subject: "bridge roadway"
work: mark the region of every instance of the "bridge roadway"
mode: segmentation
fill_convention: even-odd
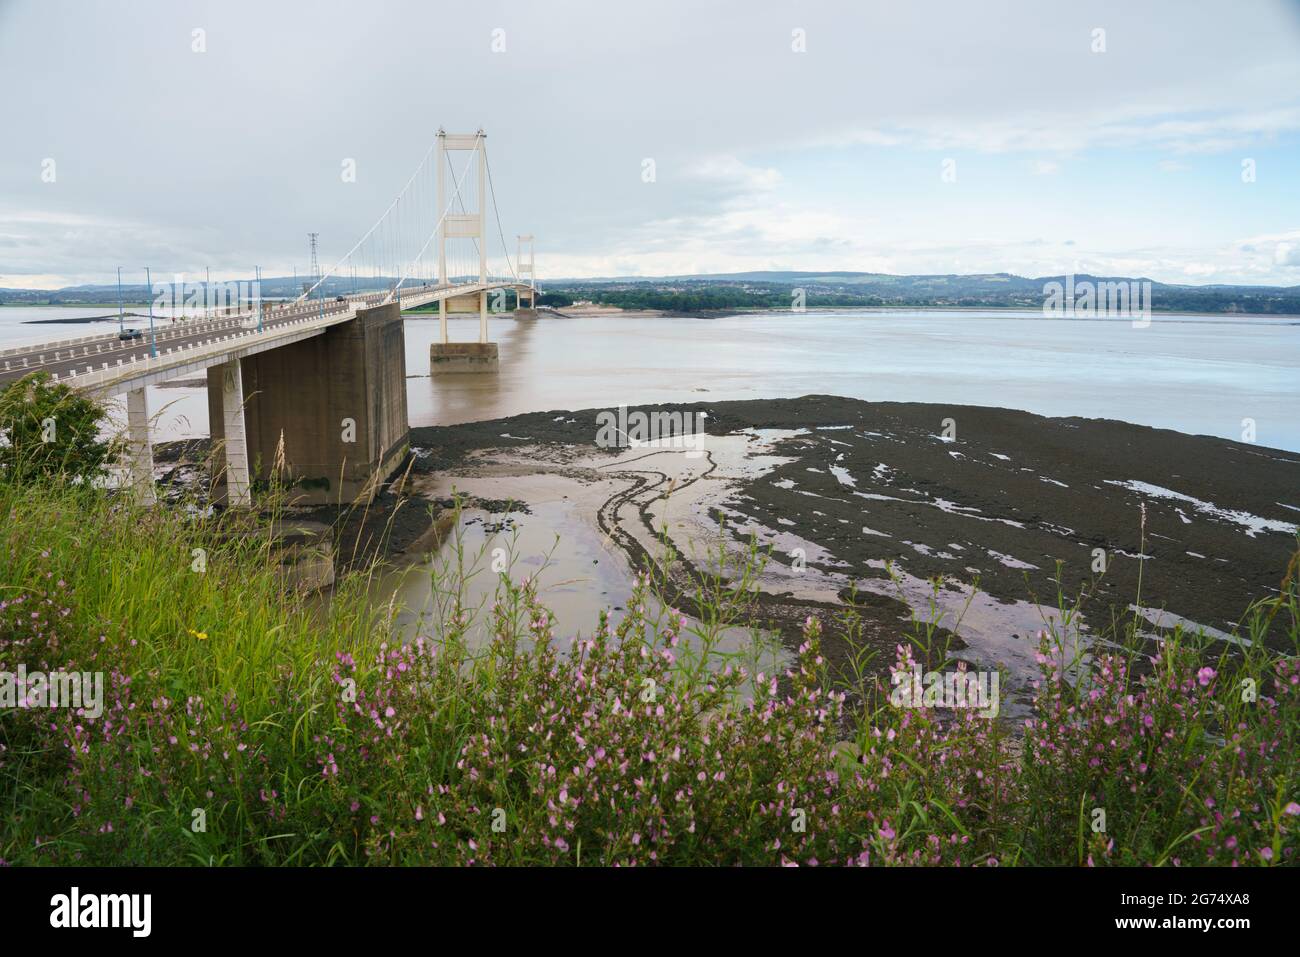
[[[36,371],[46,371],[62,382],[107,396],[119,394],[220,365],[237,356],[251,355],[321,334],[326,328],[355,318],[359,310],[380,305],[389,293],[383,291],[348,297],[343,303],[331,299],[263,306],[262,332],[253,324],[256,314],[253,310],[196,319],[154,319],[158,356],[150,356],[150,332],[136,318],[134,328],[142,328],[144,339],[120,340],[115,332],[0,350],[0,385]],[[498,288],[528,289],[515,281],[498,281],[414,286],[403,290],[400,299],[403,309]]]

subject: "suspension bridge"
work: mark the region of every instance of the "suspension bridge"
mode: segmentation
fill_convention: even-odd
[[[488,313],[504,311],[506,291],[514,293],[517,316],[535,316],[536,286],[532,235],[517,237],[516,256],[512,260],[501,225],[484,132],[452,135],[441,130],[393,202],[342,258],[309,281],[293,301],[264,303],[259,292],[220,308],[176,309],[155,321],[151,302],[149,328],[134,339],[111,333],[24,346],[0,352],[0,384],[41,370],[57,381],[102,398],[126,394],[129,481],[142,501],[154,501],[148,386],[206,373],[211,437],[222,464],[216,479],[216,496],[234,507],[251,505],[251,482],[279,462],[302,503],[368,501],[409,452],[402,311],[437,303],[441,334],[431,349],[431,366],[463,364],[466,369],[496,366],[496,345],[488,340]],[[477,342],[450,342],[447,315],[476,313],[479,318]]]

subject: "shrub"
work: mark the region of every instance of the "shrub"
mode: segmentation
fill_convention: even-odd
[[[324,609],[286,593],[265,542],[228,533],[227,519],[185,519],[180,511],[141,511],[88,488],[0,487],[0,670],[74,668],[103,671],[107,691],[101,715],[21,708],[0,714],[0,799],[11,809],[0,835],[0,859],[12,863],[758,865],[1277,864],[1296,860],[1300,668],[1295,655],[1268,650],[1260,640],[1231,647],[1177,633],[1149,651],[1119,643],[1094,659],[1067,655],[1058,636],[1042,635],[1040,685],[1023,730],[965,711],[891,707],[884,675],[847,693],[828,673],[818,621],[806,621],[800,649],[779,672],[722,659],[662,602],[653,576],[643,576],[621,621],[602,616],[594,633],[564,647],[532,581],[500,580],[485,647],[470,647],[471,617],[453,584],[438,594],[448,609],[439,639],[403,643],[389,612],[369,602],[364,575],[346,578]],[[1293,586],[1252,618],[1252,637],[1266,630],[1265,615],[1286,614],[1293,641],[1300,632]],[[900,642],[894,667],[906,671],[928,636],[924,629]],[[192,571],[191,548],[209,549],[205,573]],[[1094,830],[1094,808],[1105,811],[1104,830]]]
[[[106,466],[116,461],[121,451],[119,444],[101,439],[101,424],[107,412],[102,405],[62,384],[52,382],[48,372],[36,372],[10,383],[0,393],[0,479],[16,482],[46,480],[61,475],[76,476],[85,482],[101,476]]]

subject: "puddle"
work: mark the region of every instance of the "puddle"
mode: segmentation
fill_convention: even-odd
[[[1196,511],[1241,526],[1247,536],[1253,538],[1262,531],[1273,531],[1293,534],[1300,530],[1300,526],[1288,522],[1262,518],[1241,510],[1227,509],[1163,487],[1136,480],[1120,481],[1106,479],[1106,484],[1120,486],[1149,497],[1168,499],[1186,503]],[[1191,523],[1179,509],[1179,514],[1185,523]]]
[[[1185,633],[1192,634],[1200,633],[1207,637],[1247,647],[1252,643],[1249,638],[1239,637],[1165,610],[1131,604],[1127,607],[1158,628],[1171,630],[1180,625]]]
[[[438,637],[451,611],[445,601],[434,599],[434,583],[447,584],[462,576],[465,582],[463,601],[475,619],[468,640],[471,647],[482,647],[489,639],[488,626],[499,583],[499,571],[506,571],[514,581],[537,581],[540,600],[554,615],[557,646],[566,649],[575,638],[595,632],[600,611],[609,608],[618,619],[630,598],[632,578],[620,554],[582,522],[576,520],[568,502],[530,502],[528,512],[491,513],[481,509],[463,509],[458,534],[448,533],[439,548],[423,559],[405,567],[391,569],[377,580],[374,593],[386,601],[390,595],[399,609],[394,623],[404,640]]]
[[[595,518],[604,501],[631,484],[610,465],[624,458],[635,459],[648,454],[644,446],[614,460],[601,456],[553,466],[516,449],[497,453],[488,461],[460,470],[460,474],[434,476],[419,491],[435,499],[459,494],[485,500],[527,503],[510,512],[489,512],[480,508],[463,508],[457,528],[445,535],[434,552],[377,577],[372,592],[377,602],[394,602],[396,626],[404,641],[420,636],[437,640],[455,611],[445,596],[448,582],[464,579],[463,602],[471,620],[466,639],[471,649],[484,647],[490,639],[491,612],[505,571],[514,582],[527,578],[538,583],[539,601],[552,613],[555,646],[566,651],[578,636],[591,636],[603,610],[615,626],[625,617],[636,577],[624,553],[600,529]],[[715,631],[689,616],[684,616],[681,648],[699,650],[707,641],[718,659],[745,664],[753,673],[785,670],[794,657],[770,635],[740,625]],[[646,613],[651,620],[670,614],[668,609],[655,602]],[[651,554],[661,554],[661,547],[647,535],[645,543]],[[708,465],[703,459],[688,459],[676,453],[698,470]]]

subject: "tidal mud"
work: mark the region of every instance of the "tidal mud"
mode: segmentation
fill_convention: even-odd
[[[474,476],[495,476],[483,493],[501,497],[519,478],[542,470],[600,488],[591,519],[635,568],[646,565],[666,532],[690,572],[704,569],[709,545],[721,535],[734,549],[749,537],[771,550],[754,615],[791,639],[808,613],[820,617],[828,634],[827,656],[842,663],[850,649],[835,646],[838,618],[850,604],[865,620],[864,635],[886,660],[913,612],[938,620],[960,655],[982,666],[1001,666],[1023,681],[1032,675],[1037,630],[1057,617],[1058,593],[1069,602],[1087,593],[1077,625],[1097,633],[1116,620],[1140,614],[1150,634],[1190,622],[1213,634],[1230,632],[1253,602],[1275,597],[1293,551],[1300,517],[1300,454],[1107,420],[1052,418],[998,408],[916,403],[874,403],[824,395],[796,399],[656,405],[655,410],[705,414],[704,454],[692,457],[670,442],[613,450],[597,448],[597,410],[539,412],[488,422],[411,430],[419,472],[444,474],[473,488]]]

